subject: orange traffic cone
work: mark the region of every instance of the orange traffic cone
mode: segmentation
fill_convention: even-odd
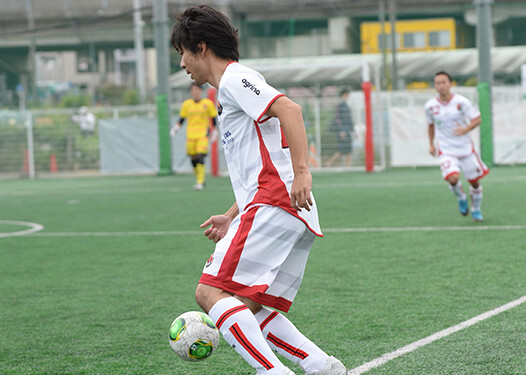
[[[57,172],[58,170],[57,162],[56,160],[56,156],[55,154],[51,154],[50,157],[50,172]]]
[[[317,151],[315,145],[311,143],[309,147],[308,161],[311,167],[318,167],[317,156]]]

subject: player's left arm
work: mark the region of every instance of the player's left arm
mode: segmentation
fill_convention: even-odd
[[[466,126],[457,126],[454,130],[454,135],[460,136],[466,134],[478,126],[481,122],[480,111],[476,110],[470,101],[466,100],[462,104],[462,110],[466,116],[470,119],[470,123]]]
[[[291,155],[294,178],[291,190],[291,205],[295,210],[299,211],[303,208],[309,211],[313,203],[311,198],[312,178],[308,165],[308,143],[302,113],[301,106],[297,104],[285,96],[281,96],[272,103],[265,115],[278,118],[283,129],[289,148]]]

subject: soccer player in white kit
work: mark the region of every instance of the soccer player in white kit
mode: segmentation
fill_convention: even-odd
[[[435,98],[429,100],[425,105],[425,110],[428,127],[428,132],[430,145],[429,152],[434,156],[438,155],[443,178],[449,182],[449,188],[458,199],[458,205],[461,214],[465,216],[469,213],[468,201],[459,178],[461,169],[470,184],[470,194],[472,201],[471,211],[473,220],[478,221],[483,221],[483,216],[481,211],[482,195],[482,187],[479,180],[489,173],[489,169],[481,160],[476,152],[472,141],[468,133],[481,123],[480,113],[467,98],[450,92],[452,81],[451,77],[445,70],[435,73],[434,80],[435,88],[439,95]],[[437,141],[437,147],[435,147],[435,136]]]
[[[171,43],[181,55],[181,66],[198,85],[209,83],[218,90],[218,114],[220,134],[236,201],[225,214],[212,216],[202,224],[205,236],[217,243],[214,252],[207,261],[195,293],[197,303],[213,320],[225,339],[259,374],[278,375],[294,374],[275,356],[276,352],[300,366],[307,375],[342,375],[346,373],[344,365],[337,359],[327,354],[301,333],[283,314],[275,310],[288,311],[301,283],[308,255],[316,236],[322,236],[315,202],[311,192],[312,179],[307,163],[307,141],[301,107],[269,85],[259,73],[238,63],[238,33],[228,18],[222,13],[207,5],[188,8],[180,15],[172,30]]]

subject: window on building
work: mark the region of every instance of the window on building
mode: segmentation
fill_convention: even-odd
[[[451,31],[435,31],[429,33],[429,46],[432,47],[451,47],[450,32]]]
[[[391,34],[385,34],[386,45],[386,49],[390,50],[391,48]],[[383,41],[382,34],[378,34],[378,48],[381,50],[385,49]],[[396,49],[400,49],[400,36],[401,35],[397,34],[396,35],[395,41]]]
[[[426,46],[426,36],[424,32],[414,32],[412,33],[405,33],[403,34],[404,42],[404,48],[425,48]]]

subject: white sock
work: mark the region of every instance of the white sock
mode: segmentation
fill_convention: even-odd
[[[470,189],[470,193],[472,201],[472,209],[475,211],[480,210],[481,205],[483,196],[482,186],[481,185],[476,189],[471,186]]]
[[[305,336],[282,314],[267,308],[263,307],[255,316],[260,325],[261,331],[272,349],[289,360],[301,366],[304,371],[315,372],[323,369],[329,356]]]
[[[208,314],[212,319],[222,334],[224,339],[256,370],[258,374],[279,375],[283,375],[285,367],[279,360],[265,340],[259,327],[259,324],[253,314],[247,306],[237,299],[233,297],[229,297],[220,300],[213,305]]]
[[[453,193],[459,200],[466,200],[467,197],[465,193],[464,192],[461,181],[458,181],[456,185],[449,184],[449,188]]]

